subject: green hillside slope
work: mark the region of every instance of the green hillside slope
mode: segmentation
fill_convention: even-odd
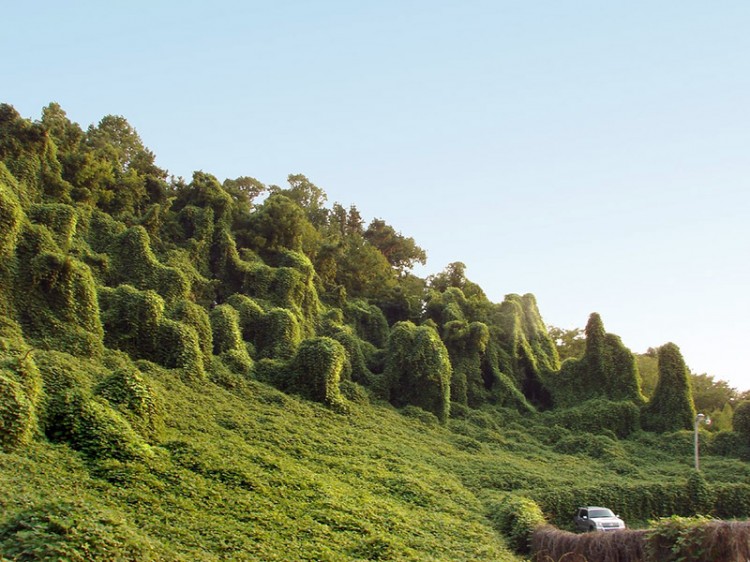
[[[637,360],[594,312],[589,319],[583,354],[561,362],[533,295],[507,295],[502,303],[492,303],[459,262],[424,280],[409,272],[427,257],[422,249],[378,218],[365,227],[356,207],[326,206],[326,194],[302,175],[289,176],[289,187],[266,186],[248,176],[220,182],[208,173],[196,172],[190,182],[167,176],[124,118],[109,116],[84,131],[52,103],[37,122],[22,118],[9,105],[0,106],[0,556],[10,560],[418,560],[439,561],[518,560],[527,555],[530,532],[543,521],[565,527],[578,504],[607,504],[636,526],[656,517],[702,513],[728,518],[750,514],[750,472],[747,431],[701,432],[702,474],[693,472],[693,421],[696,414],[688,372],[676,344],[666,344],[653,353],[658,380],[650,400],[642,394]]]
[[[210,383],[188,387],[174,373],[144,362],[139,365],[162,405],[164,423],[158,443],[145,447],[138,459],[89,458],[64,445],[40,440],[19,451],[0,455],[1,512],[0,551],[10,559],[139,560],[518,560],[509,550],[494,514],[507,493],[539,498],[540,503],[562,511],[560,524],[569,519],[572,504],[606,499],[626,517],[641,507],[628,506],[633,494],[639,502],[651,501],[655,516],[663,504],[684,514],[691,510],[687,481],[691,458],[690,436],[671,435],[671,444],[645,436],[622,441],[603,436],[581,435],[503,410],[475,411],[442,427],[434,416],[410,407],[400,413],[387,404],[352,404],[352,411],[343,415],[313,402],[286,395],[262,383],[241,382],[231,391]],[[750,482],[750,464],[712,456],[705,458],[705,472],[715,482]]]

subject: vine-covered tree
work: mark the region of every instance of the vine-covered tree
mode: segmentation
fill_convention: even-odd
[[[435,414],[443,423],[447,420],[450,410],[450,389],[452,368],[447,350],[436,331],[428,326],[416,326],[409,322],[400,322],[394,326],[391,332],[387,347],[385,375],[390,389],[390,399],[396,406],[415,405]]]
[[[622,343],[619,337],[613,334],[606,333],[600,314],[591,313],[585,331],[586,336],[584,353],[580,359],[570,358],[563,364],[559,373],[549,377],[548,381],[556,406],[569,407],[590,399],[599,398],[615,401],[629,400],[639,404],[645,402],[641,392],[638,368],[634,355]]]
[[[466,278],[466,264],[456,261],[426,280],[410,272],[427,258],[424,250],[379,217],[366,224],[355,205],[326,208],[327,194],[301,173],[288,176],[288,187],[268,186],[247,175],[220,182],[208,172],[194,172],[191,181],[167,178],[135,130],[123,117],[110,115],[84,131],[56,104],[48,105],[37,123],[23,118],[10,106],[0,105],[0,332],[16,325],[21,348],[34,347],[41,361],[50,360],[50,349],[86,357],[104,373],[116,367],[132,375],[128,361],[144,360],[153,364],[178,371],[185,384],[219,383],[239,389],[241,379],[254,377],[344,410],[345,397],[365,393],[353,384],[369,386],[373,397],[386,395],[396,406],[418,405],[446,421],[452,397],[460,412],[490,404],[526,412],[598,398],[602,409],[620,399],[621,411],[641,413],[638,372],[633,357],[616,335],[606,333],[598,315],[592,315],[585,331],[546,329],[533,295],[507,295],[502,303],[492,303],[479,285]],[[659,352],[659,385],[643,415],[652,429],[669,430],[668,420],[678,419],[681,428],[690,417],[689,405],[673,403],[674,388],[682,389],[684,366],[668,345]],[[35,415],[44,416],[39,395],[53,388],[27,392],[19,373],[1,364],[2,392],[18,411],[16,445],[37,434]],[[706,375],[694,375],[695,398],[704,409],[722,406],[727,417],[728,389]],[[79,389],[88,398],[93,388]]]
[[[323,190],[314,184],[305,176],[301,174],[290,174],[287,179],[290,188],[284,189],[277,186],[270,186],[269,190],[271,194],[279,194],[287,197],[298,204],[305,212],[309,221],[317,228],[321,228],[327,223],[328,215],[328,211],[325,207],[327,196]]]
[[[555,346],[548,334],[540,313],[534,296],[530,294],[523,295],[509,294],[493,313],[495,340],[497,348],[498,370],[510,376],[527,399],[537,407],[544,409],[552,407],[552,399],[546,382],[550,375],[561,367]]]
[[[734,411],[734,414],[732,420],[732,429],[739,434],[744,441],[750,444],[750,401],[745,400],[738,404]]]
[[[108,212],[126,217],[132,217],[142,213],[151,202],[164,202],[166,198],[166,172],[156,166],[154,154],[144,146],[136,130],[121,116],[107,115],[96,126],[91,125],[86,133],[85,144],[89,151],[88,168],[97,172],[97,181],[92,185],[99,206]]]
[[[678,347],[673,343],[668,343],[659,348],[658,353],[659,377],[654,394],[643,410],[642,417],[642,426],[646,431],[665,432],[692,428],[696,414],[689,381],[688,371]]]
[[[290,198],[281,194],[273,194],[252,214],[248,223],[248,243],[255,249],[262,251],[278,251],[284,249],[303,251],[309,255],[314,255],[317,250],[319,237],[315,227],[311,224],[302,208]]]
[[[268,190],[268,187],[255,178],[247,176],[242,176],[234,179],[225,179],[222,186],[234,199],[238,210],[245,214],[249,214],[252,208],[254,200]]]
[[[22,188],[17,195],[23,204],[55,201],[54,202],[68,203],[71,186],[62,176],[62,168],[57,157],[57,147],[43,126],[21,117],[13,107],[7,104],[0,104],[0,159]]]

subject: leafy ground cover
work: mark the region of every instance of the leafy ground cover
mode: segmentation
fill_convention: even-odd
[[[141,460],[89,459],[65,445],[39,439],[21,451],[0,454],[0,509],[0,552],[11,559],[144,560],[517,560],[490,516],[492,502],[507,493],[526,495],[588,486],[595,482],[624,486],[685,479],[690,472],[690,449],[649,437],[607,441],[609,447],[594,451],[594,457],[572,451],[559,453],[559,434],[569,437],[575,433],[546,426],[541,416],[523,417],[508,410],[487,408],[441,425],[433,415],[411,406],[400,411],[387,404],[351,404],[349,413],[339,413],[320,404],[280,392],[260,382],[237,379],[230,389],[209,382],[187,386],[173,372],[141,361],[141,371],[163,401],[165,429]],[[722,457],[706,457],[704,473],[715,480],[741,482],[750,479],[748,463]]]
[[[668,343],[649,355],[657,381],[646,398],[634,355],[591,313],[582,348],[562,362],[532,294],[508,296],[493,304],[457,261],[424,280],[408,272],[426,257],[414,241],[377,219],[366,228],[356,207],[324,206],[326,194],[302,175],[289,175],[288,188],[266,186],[249,177],[223,181],[198,171],[189,183],[158,168],[133,128],[121,117],[107,116],[84,132],[56,103],[44,108],[41,121],[24,120],[9,104],[0,106],[0,556],[15,560],[515,560],[528,553],[528,539],[536,526],[546,521],[564,529],[578,504],[605,503],[635,525],[663,516],[747,517],[750,505],[750,445],[746,406],[720,410],[735,427],[702,436],[705,454],[702,476],[692,470],[692,427],[696,412],[687,368],[676,345]]]

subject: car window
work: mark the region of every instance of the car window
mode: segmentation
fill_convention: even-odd
[[[591,518],[595,518],[614,517],[614,515],[612,511],[608,509],[598,509],[596,510],[591,510],[590,516]]]

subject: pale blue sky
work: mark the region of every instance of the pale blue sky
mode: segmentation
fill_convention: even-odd
[[[51,100],[60,103],[71,119],[85,127],[108,114],[124,115],[157,157],[158,165],[187,178],[198,168],[223,178],[251,175],[266,183],[283,184],[288,173],[303,173],[328,193],[330,203],[355,204],[366,219],[382,218],[427,250],[429,262],[418,274],[437,273],[452,261],[464,261],[469,279],[479,283],[496,303],[507,293],[535,293],[545,322],[567,328],[584,326],[590,312],[600,312],[607,330],[619,335],[635,353],[674,341],[692,370],[711,374],[742,390],[750,388],[750,371],[744,356],[750,335],[750,157],[750,3],[746,1],[409,1],[140,2],[29,2],[4,2],[0,53],[0,99],[34,120]]]

